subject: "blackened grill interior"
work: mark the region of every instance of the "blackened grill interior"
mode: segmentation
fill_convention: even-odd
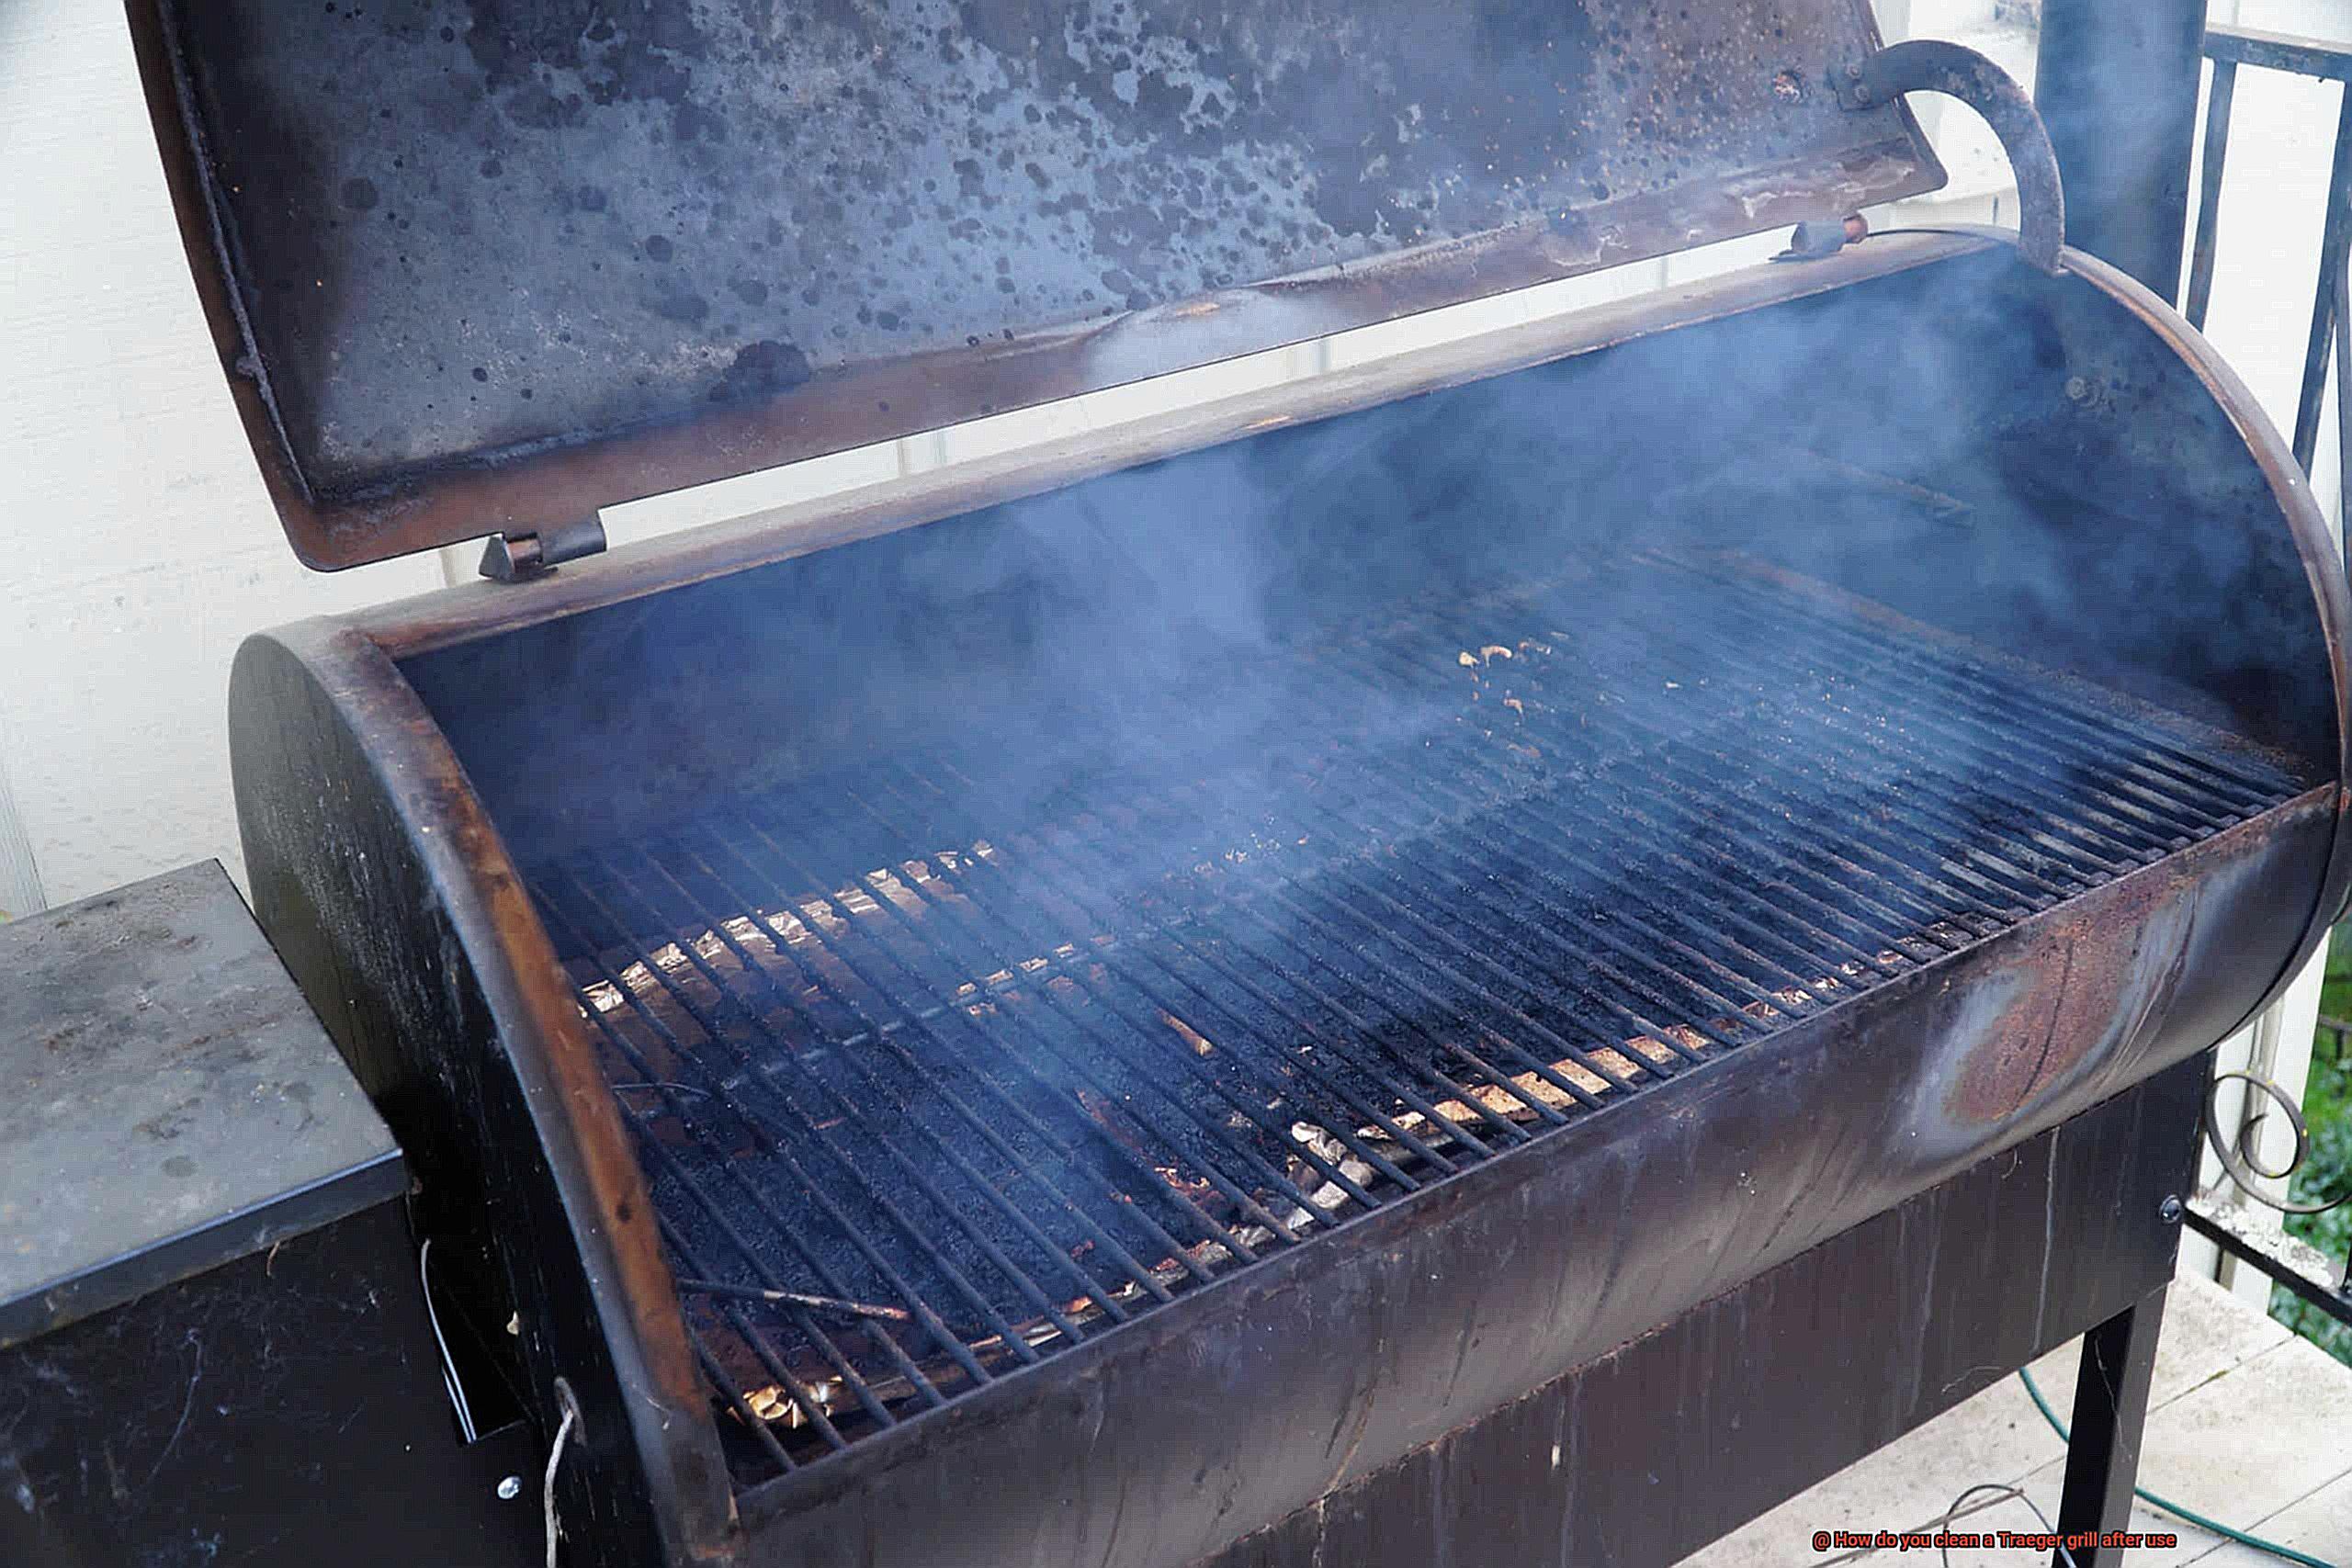
[[[2244,442],[2177,357],[2086,285],[2052,289],[1992,252],[1320,421],[402,660],[533,887],[638,1142],[740,1483],[794,1469],[1291,1247],[1343,1244],[1347,1221],[1584,1117],[1639,1111],[1645,1090],[2243,820],[2334,774],[2325,659],[2301,560]]]
[[[1049,731],[950,751],[911,737],[900,756],[795,786],[696,803],[665,829],[537,867],[535,887],[633,1123],[742,1480],[807,1461],[1475,1163],[1513,1148],[2287,799],[2301,783],[2269,755],[1734,558],[1639,552],[1535,586],[1404,604],[1385,625],[1282,650],[1280,669],[1227,671],[1224,704],[1205,682],[1096,755]],[[1238,732],[1209,716],[1222,707],[1262,716]]]

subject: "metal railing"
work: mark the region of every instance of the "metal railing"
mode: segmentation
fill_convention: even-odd
[[[2346,1063],[2346,1035],[2352,1033],[2352,1021],[2326,1017],[2323,1016],[2316,1021],[2315,1055],[2317,1043],[2325,1042],[2329,1049],[2329,1059],[2332,1065],[2340,1067]]]
[[[2352,84],[2352,46],[2233,27],[2209,27],[2203,49],[2213,68],[2207,111],[2200,186],[2185,315],[2201,332],[2205,322],[2214,273],[2222,190],[2237,71],[2243,65]],[[2334,364],[2340,451],[2352,446],[2352,296],[2347,296],[2346,242],[2352,239],[2352,90],[2347,90],[2339,117],[2329,180],[2320,261],[2292,441],[2293,455],[2308,475],[2312,468],[2328,372]]]
[[[2291,446],[2306,476],[2312,472],[2330,370],[2335,378],[2340,518],[2352,519],[2345,485],[2352,471],[2352,45],[2215,24],[2207,28],[2202,51],[2213,66],[2207,105],[2200,182],[2184,312],[2192,325],[2203,331],[2214,278],[2222,192],[2238,69],[2243,66],[2344,84],[2327,190],[2320,257]],[[2209,1084],[2204,1114],[2204,1134],[2229,1180],[2247,1201],[2290,1216],[2320,1214],[2352,1201],[2352,1190],[2327,1199],[2295,1200],[2289,1185],[2309,1158],[2312,1142],[2298,1095],[2256,1072],[2223,1072]],[[2352,1327],[2352,1258],[2333,1259],[2303,1239],[2259,1221],[2241,1203],[2219,1203],[2202,1193],[2185,1214],[2188,1227],[2230,1256],[2256,1269],[2335,1323]],[[2257,1151],[2263,1125],[2275,1113],[2287,1119],[2294,1134],[2291,1156],[2267,1166]],[[2218,1101],[2224,1085],[2240,1082],[2246,1103],[2265,1107],[2244,1116],[2234,1138],[2222,1134]],[[2321,1018],[2313,1055],[2325,1043],[2332,1066],[2341,1067],[2352,1021]],[[2346,570],[2352,572],[2352,529],[2347,529]]]
[[[2352,1201],[2352,1188],[2333,1197],[2301,1201],[2278,1195],[2273,1185],[2290,1183],[2310,1157],[2312,1140],[2298,1100],[2269,1079],[2245,1071],[2216,1074],[2208,1087],[2203,1122],[2205,1136],[2230,1180],[2247,1200],[2290,1216],[2321,1214]],[[2217,1204],[2201,1193],[2184,1214],[2188,1227],[2228,1255],[2252,1267],[2336,1323],[2352,1328],[2352,1251],[2343,1259],[2331,1259],[2317,1247],[2290,1233],[2256,1223],[2241,1203]],[[2265,1165],[2256,1152],[2262,1124],[2272,1112],[2266,1110],[2246,1120],[2234,1139],[2222,1135],[2216,1103],[2221,1089],[2231,1080],[2244,1083],[2247,1096],[2260,1099],[2288,1120],[2293,1134],[2292,1156],[2276,1166]],[[2342,1064],[2352,1021],[2322,1017],[2317,1023],[2313,1055],[2324,1041],[2333,1065]]]

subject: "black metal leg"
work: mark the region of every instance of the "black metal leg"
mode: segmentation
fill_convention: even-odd
[[[2070,1429],[2071,1435],[2057,1529],[2063,1537],[2128,1529],[2165,1292],[2160,1288],[2086,1334]],[[2075,1568],[2115,1568],[2126,1554],[2093,1547],[2072,1551]],[[2054,1566],[2065,1560],[2053,1553]]]

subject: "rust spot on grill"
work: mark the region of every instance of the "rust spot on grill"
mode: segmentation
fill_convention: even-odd
[[[2006,999],[1990,1016],[1963,1018],[1956,1041],[1963,1051],[1951,1073],[1943,1104],[1947,1117],[1963,1126],[1983,1126],[2016,1116],[2077,1073],[2128,1048],[2152,1018],[2162,1017],[2179,981],[2195,915],[2198,884],[2169,865],[2158,865],[2117,883],[2096,918],[2056,911],[2054,917],[2013,938],[2002,950],[1999,990]]]

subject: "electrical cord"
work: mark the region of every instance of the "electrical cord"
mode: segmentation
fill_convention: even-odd
[[[2306,1568],[2335,1568],[2322,1560],[2217,1521],[2143,1488],[2135,1486],[2134,1495],[2156,1508],[2203,1529]],[[2070,1433],[2050,1406],[2027,1369],[2019,1369],[2018,1376],[2037,1408],[2062,1441],[2071,1441]]]
[[[559,1546],[560,1533],[556,1511],[555,1483],[567,1441],[574,1427],[578,1415],[577,1408],[567,1402],[554,1438],[545,1472],[543,1487],[543,1513],[546,1568],[559,1568]]]
[[[429,1278],[429,1256],[432,1239],[428,1237],[420,1247],[418,1263],[421,1291],[424,1296],[430,1325],[440,1352],[445,1388],[454,1407],[464,1440],[469,1444],[477,1440],[479,1433],[445,1335],[439,1323]]]
[[[1959,1518],[1996,1506],[2006,1498],[1996,1497],[1963,1508],[1959,1504],[1980,1488],[1971,1488],[1970,1493],[1964,1493],[1946,1513],[1905,1530],[1905,1535],[1917,1535],[1949,1527]],[[1860,1562],[1871,1556],[1880,1549],[1871,1546],[1863,1546],[1844,1551],[1836,1556],[1818,1559],[1815,1568],[1838,1568],[1846,1563]]]
[[[1902,1532],[1907,1536],[1917,1536],[1950,1528],[1955,1521],[2015,1498],[2023,1501],[2047,1530],[2054,1535],[2055,1529],[2038,1507],[2018,1487],[1986,1482],[1971,1487],[1958,1495],[1944,1513]],[[1870,1557],[1881,1549],[1867,1546],[1819,1560],[1815,1568],[1835,1568]],[[1993,1494],[1983,1501],[1969,1505],[1969,1498],[1986,1493]],[[2069,1568],[2075,1568],[2073,1558],[2061,1548]],[[1939,1550],[1948,1562],[1949,1548]]]
[[[1968,1498],[1980,1493],[1995,1494],[1987,1506],[2013,1498],[2023,1503],[2032,1513],[2046,1533],[2056,1535],[2056,1529],[2041,1508],[2019,1486],[1993,1483],[1981,1483],[1967,1489],[1956,1496],[1944,1516],[1944,1525],[1961,1514],[1962,1505]],[[2062,1542],[2056,1549],[2067,1568],[2078,1568],[2075,1560]],[[1938,1548],[1943,1568],[1949,1568],[1949,1546]]]

